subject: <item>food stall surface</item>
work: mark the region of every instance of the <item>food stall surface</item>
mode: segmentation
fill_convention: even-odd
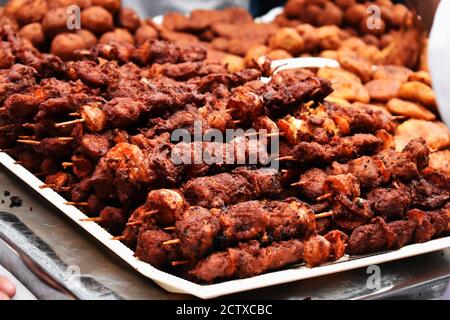
[[[122,262],[69,220],[2,167],[0,168],[0,211],[13,213],[40,238],[49,245],[68,266],[76,267],[83,276],[91,277],[124,299],[190,299],[192,296],[168,293],[150,280],[143,277]],[[448,273],[450,266],[450,249],[385,264],[379,266],[380,283],[377,287],[378,268],[369,269],[364,268],[322,277],[236,294],[225,297],[229,299],[359,299],[386,298],[437,299],[444,296],[450,280]],[[10,208],[10,196],[18,196],[22,201],[22,206]],[[5,263],[0,254],[0,266]],[[9,270],[14,274],[18,270]]]

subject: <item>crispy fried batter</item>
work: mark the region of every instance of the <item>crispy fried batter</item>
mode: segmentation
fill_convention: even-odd
[[[367,90],[363,85],[358,77],[351,73],[342,69],[322,68],[318,70],[317,76],[330,80],[333,84],[334,92],[329,96],[339,98],[352,102],[357,101],[365,103],[370,103],[370,98],[369,94]]]
[[[436,120],[436,116],[430,111],[419,104],[412,102],[394,98],[390,100],[386,105],[386,107],[391,113],[400,115],[405,116],[410,118],[419,119],[430,121]]]
[[[398,150],[402,150],[407,143],[412,140],[416,138],[421,137],[425,139],[429,147],[433,149],[443,149],[450,146],[450,131],[444,123],[440,122],[434,122],[422,120],[411,119],[405,122],[398,126],[397,131],[395,136],[396,148]]]

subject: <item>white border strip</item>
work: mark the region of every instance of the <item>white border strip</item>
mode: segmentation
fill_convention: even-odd
[[[15,160],[5,153],[0,152],[0,163],[61,211],[68,217],[141,274],[151,279],[164,289],[171,292],[189,294],[205,299],[213,298],[239,292],[321,276],[396,260],[440,250],[450,247],[450,237],[433,240],[426,243],[409,245],[398,250],[361,258],[350,259],[346,256],[337,262],[311,269],[303,266],[269,273],[250,278],[230,281],[209,285],[199,285],[159,270],[133,256],[133,252],[121,242],[112,240],[112,235],[96,223],[79,220],[87,217],[81,211],[72,206],[65,205],[66,200],[54,191],[50,189],[41,189],[42,182],[30,172],[20,165],[15,164]]]

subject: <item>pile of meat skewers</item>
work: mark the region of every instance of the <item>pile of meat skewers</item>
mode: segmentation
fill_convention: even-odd
[[[98,45],[92,49],[76,52],[77,60],[64,62],[55,56],[40,53],[6,26],[0,32],[2,56],[11,56],[14,62],[10,68],[1,70],[0,147],[45,182],[41,187],[54,189],[90,216],[89,221],[98,223],[135,251],[137,258],[200,283],[248,277],[299,263],[312,267],[340,259],[345,253],[360,254],[401,247],[409,243],[423,242],[449,232],[450,181],[448,176],[427,170],[431,150],[423,139],[413,139],[400,153],[393,148],[393,136],[397,123],[389,113],[370,107],[346,107],[324,100],[333,90],[331,83],[308,70],[277,73],[267,85],[258,80],[267,70],[260,68],[231,72],[221,66],[205,63],[206,52],[203,48],[152,40],[139,45],[115,46]],[[280,139],[280,153],[273,155],[258,141],[253,144],[249,135],[238,136],[229,141],[180,143],[171,140],[171,132],[182,128],[192,135],[199,122],[203,133],[239,128],[265,130],[265,139]],[[237,158],[237,146],[243,146],[243,156],[246,161],[254,151],[266,151],[256,164],[174,163],[171,155],[176,151],[187,150],[190,155],[212,153],[219,145],[227,156]],[[280,170],[267,166],[271,161],[279,162]]]

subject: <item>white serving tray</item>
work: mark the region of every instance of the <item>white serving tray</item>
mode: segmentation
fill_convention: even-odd
[[[144,262],[137,259],[132,251],[119,241],[111,240],[112,236],[104,229],[94,222],[80,221],[88,217],[75,207],[63,204],[68,201],[51,189],[41,189],[42,182],[30,172],[20,165],[16,164],[14,159],[4,152],[0,152],[0,163],[47,200],[97,240],[109,249],[138,272],[151,279],[168,292],[190,294],[203,299],[208,299],[239,292],[321,276],[400,259],[440,250],[450,247],[450,236],[430,241],[426,243],[409,245],[397,250],[361,257],[351,257],[345,256],[338,261],[314,268],[308,268],[304,266],[298,266],[284,270],[272,272],[246,279],[235,280],[209,285],[200,285],[159,270]]]

